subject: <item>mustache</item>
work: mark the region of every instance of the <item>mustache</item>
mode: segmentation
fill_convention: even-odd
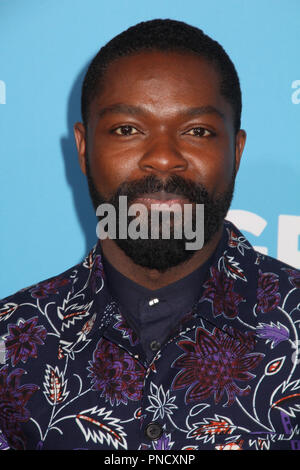
[[[119,196],[126,196],[129,203],[146,193],[147,194],[152,194],[162,191],[184,197],[192,202],[204,203],[210,198],[207,189],[200,183],[196,183],[192,180],[186,179],[178,175],[173,175],[165,180],[161,180],[155,175],[149,175],[140,179],[122,183],[110,199],[109,202],[113,203],[118,200]]]

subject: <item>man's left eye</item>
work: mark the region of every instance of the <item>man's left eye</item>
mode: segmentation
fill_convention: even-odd
[[[213,135],[213,133],[205,128],[203,127],[196,127],[189,130],[190,131],[185,132],[185,134],[194,136],[199,137],[207,137]]]
[[[114,129],[113,132],[119,135],[125,136],[129,135],[133,135],[138,133],[137,129],[132,126],[128,125],[123,125],[125,126],[120,126]]]

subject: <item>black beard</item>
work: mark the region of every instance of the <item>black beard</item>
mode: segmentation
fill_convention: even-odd
[[[119,212],[119,196],[127,196],[127,202],[128,206],[137,198],[146,193],[154,193],[160,191],[164,191],[168,193],[174,193],[188,199],[191,203],[204,204],[204,246],[208,243],[220,228],[231,204],[234,190],[235,178],[235,171],[226,191],[214,198],[210,197],[207,190],[202,184],[187,180],[180,176],[174,175],[163,182],[154,175],[147,176],[139,180],[135,180],[128,183],[126,182],[120,185],[114,195],[109,199],[105,199],[98,191],[95,186],[89,167],[88,158],[86,158],[86,165],[87,177],[90,194],[95,211],[100,204],[109,203],[113,205],[118,216]],[[128,237],[125,239],[114,238],[115,242],[134,263],[143,267],[150,269],[155,269],[162,273],[170,268],[178,265],[190,259],[197,250],[186,250],[185,246],[186,242],[192,242],[185,238],[183,230],[182,238],[178,239],[171,237],[168,239],[150,239],[132,239]],[[192,226],[194,231],[196,226],[195,219],[195,214],[193,210]],[[119,234],[119,221],[117,217],[117,225],[116,234]],[[148,227],[151,226],[150,213],[149,215]],[[128,225],[133,218],[128,216]]]

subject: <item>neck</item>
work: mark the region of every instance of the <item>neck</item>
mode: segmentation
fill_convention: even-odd
[[[156,290],[174,282],[188,275],[207,261],[217,247],[222,235],[223,224],[218,231],[207,244],[205,244],[201,250],[196,251],[190,259],[180,265],[172,267],[163,273],[161,273],[154,269],[145,268],[134,263],[117,245],[113,240],[107,238],[107,239],[101,241],[102,252],[110,264],[122,274],[142,286],[151,290]]]

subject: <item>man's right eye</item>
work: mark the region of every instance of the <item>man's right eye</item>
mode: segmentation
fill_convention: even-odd
[[[128,125],[123,125],[125,126],[120,126],[112,130],[112,133],[114,133],[118,135],[127,136],[137,134],[138,132],[136,128],[132,126]]]

